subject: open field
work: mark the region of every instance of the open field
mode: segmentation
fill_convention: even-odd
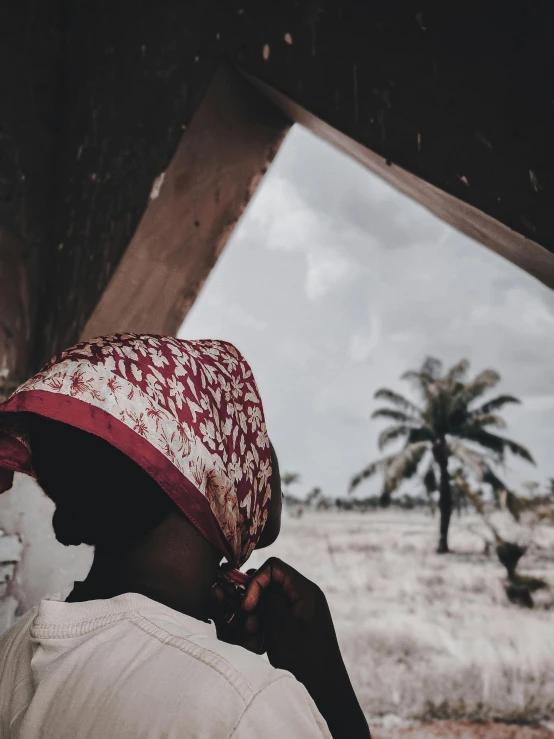
[[[434,736],[430,729],[421,734],[413,727],[389,725],[388,717],[419,721],[462,719],[530,724],[554,721],[554,527],[535,528],[532,545],[520,564],[521,573],[537,575],[551,583],[551,589],[542,592],[533,611],[509,604],[502,586],[504,571],[494,555],[484,555],[485,527],[474,514],[453,519],[450,544],[455,554],[435,555],[438,521],[422,513],[394,511],[362,514],[342,513],[310,513],[299,519],[284,517],[282,535],[272,547],[254,554],[251,563],[256,567],[271,555],[280,556],[322,586],[328,596],[344,656],[368,719],[385,721],[386,730],[374,729],[375,737]],[[469,734],[460,722],[453,734],[444,723],[440,736],[543,737],[547,729],[503,727],[513,733],[490,732]],[[501,528],[524,541],[527,535],[498,514]]]

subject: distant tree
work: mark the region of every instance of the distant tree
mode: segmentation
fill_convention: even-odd
[[[283,499],[287,505],[299,505],[303,503],[302,499],[297,498],[291,494],[290,487],[294,484],[300,482],[301,478],[300,474],[295,472],[286,472],[281,475],[281,482],[283,490]]]
[[[314,487],[308,494],[306,498],[306,504],[309,506],[315,504],[320,499],[322,495],[322,491],[320,487]]]
[[[454,474],[455,484],[459,487],[481,517],[493,536],[496,546],[496,554],[500,563],[506,568],[507,578],[504,587],[508,599],[515,604],[530,608],[534,607],[533,593],[549,586],[543,579],[521,574],[517,570],[520,559],[525,555],[528,547],[516,542],[507,540],[501,535],[497,526],[492,523],[480,489],[475,490],[470,486],[463,470],[459,467]],[[501,507],[506,509],[516,521],[520,521],[521,515],[528,504],[533,510],[540,502],[538,497],[534,499],[521,497],[510,491],[505,490],[500,497]]]
[[[529,451],[518,443],[490,431],[491,428],[504,428],[505,424],[498,412],[506,405],[521,402],[511,395],[500,395],[483,402],[483,396],[499,382],[500,375],[492,370],[485,370],[472,379],[468,378],[469,362],[463,359],[445,373],[441,362],[434,358],[427,358],[418,370],[406,372],[401,378],[411,381],[419,394],[419,402],[415,403],[390,389],[379,389],[374,398],[387,402],[391,407],[378,408],[371,417],[391,419],[395,423],[383,430],[379,438],[379,448],[383,449],[398,439],[403,441],[400,451],[376,461],[361,470],[351,481],[350,491],[354,490],[363,480],[379,472],[385,473],[381,499],[382,504],[387,505],[402,481],[420,474],[429,497],[438,489],[440,516],[439,554],[448,551],[448,533],[452,510],[453,495],[449,461],[453,458],[480,481],[491,485],[496,495],[507,488],[494,471],[494,466],[502,464],[507,451],[534,464]]]
[[[287,488],[291,485],[301,480],[300,474],[295,472],[286,472],[281,475],[281,481],[283,485]]]
[[[527,496],[531,498],[536,496],[539,492],[540,488],[540,484],[535,481],[525,481],[522,486],[525,490],[527,492]]]

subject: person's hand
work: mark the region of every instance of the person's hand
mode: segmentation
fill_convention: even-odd
[[[240,614],[228,625],[219,622],[218,637],[245,647],[257,653],[267,652],[268,659],[274,667],[289,671],[306,687],[328,724],[334,738],[345,736],[354,739],[370,737],[367,724],[353,690],[343,661],[326,597],[320,588],[287,564],[276,558],[271,558],[257,571],[248,571],[252,578],[247,587]],[[223,606],[222,593],[214,589],[214,600]]]
[[[224,587],[218,582],[212,586],[212,597],[210,617],[214,622],[219,640],[238,645],[260,655],[265,652],[263,641],[263,632],[260,621],[259,614],[247,614],[242,607],[244,595],[240,596],[238,592],[233,593],[233,587]],[[251,570],[247,573],[252,576],[257,571]]]
[[[289,565],[277,558],[270,558],[253,576],[247,588],[242,607],[246,615],[245,624],[245,637],[252,645],[267,652],[269,661],[274,667],[290,671],[303,682],[312,682],[313,674],[321,667],[337,666],[343,663],[329,607],[323,591],[315,584]]]
[[[276,558],[271,558],[258,570],[249,570],[247,574],[251,576],[240,610],[236,608],[233,618],[229,622],[229,616],[233,611],[220,585],[215,585],[212,590],[213,600],[212,612],[219,638],[230,643],[238,644],[258,654],[266,652],[272,665],[297,674],[296,663],[305,664],[303,653],[309,652],[311,643],[317,643],[318,653],[326,663],[330,659],[341,659],[331,616],[325,596],[319,587],[290,566]],[[321,655],[321,644],[325,649]]]

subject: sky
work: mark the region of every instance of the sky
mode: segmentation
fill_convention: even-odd
[[[330,497],[346,494],[351,476],[379,456],[376,440],[384,422],[370,419],[376,389],[385,386],[409,395],[410,387],[398,378],[406,369],[417,368],[427,355],[436,356],[448,366],[465,357],[470,360],[472,373],[491,367],[503,375],[498,391],[516,395],[524,402],[519,406],[509,406],[503,414],[509,426],[504,433],[530,449],[538,465],[509,460],[504,475],[516,490],[527,480],[545,483],[554,473],[554,293],[525,272],[449,226],[348,157],[299,126],[294,126],[245,212],[178,334],[182,338],[216,338],[234,342],[251,364],[262,396],[268,428],[283,471],[297,472],[302,476],[294,491],[302,495],[317,485]],[[359,495],[377,494],[382,481],[377,477],[360,486]]]

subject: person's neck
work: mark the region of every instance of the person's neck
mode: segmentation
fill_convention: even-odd
[[[66,601],[70,602],[111,598],[124,593],[131,592],[142,594],[173,609],[201,620],[208,621],[210,612],[211,591],[220,557],[210,544],[185,520],[180,517],[170,516],[142,542],[124,547],[96,548],[92,567],[86,579],[76,585]]]

